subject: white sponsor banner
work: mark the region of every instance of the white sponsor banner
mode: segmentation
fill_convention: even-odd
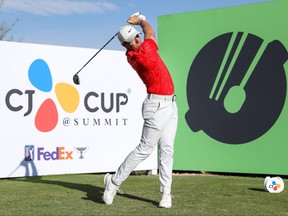
[[[57,174],[114,172],[129,153],[139,144],[143,121],[141,114],[142,103],[146,96],[145,86],[136,73],[127,62],[125,52],[103,50],[79,73],[81,84],[76,86],[72,80],[73,75],[95,54],[97,50],[91,49],[78,48],[8,42],[0,42],[0,72],[2,79],[0,87],[0,123],[1,127],[0,144],[1,151],[0,164],[0,178]],[[150,170],[157,169],[157,151],[155,150],[152,155],[138,166],[135,170]]]

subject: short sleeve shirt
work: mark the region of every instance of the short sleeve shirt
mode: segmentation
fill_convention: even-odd
[[[166,95],[170,95],[174,94],[174,85],[170,74],[165,64],[158,53],[158,46],[154,39],[148,38],[142,42],[139,49],[135,51],[127,51],[126,54],[128,62],[137,73],[144,83],[147,89],[147,93],[152,94]]]

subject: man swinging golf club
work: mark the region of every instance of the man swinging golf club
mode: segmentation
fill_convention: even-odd
[[[174,147],[174,140],[177,128],[178,116],[178,111],[175,98],[173,81],[167,68],[158,53],[158,46],[156,42],[154,31],[144,16],[139,13],[134,13],[127,21],[129,25],[120,28],[118,34],[118,38],[123,47],[127,49],[126,55],[128,62],[141,78],[147,89],[147,96],[143,103],[142,110],[142,114],[144,121],[141,139],[139,144],[126,158],[113,176],[107,172],[104,178],[105,189],[103,199],[106,204],[111,205],[119,187],[136,167],[141,162],[151,155],[155,148],[159,145],[159,168],[160,190],[162,194],[162,199],[159,204],[159,207],[167,208],[171,208],[172,204],[171,197],[172,171]],[[140,25],[144,34],[144,41],[142,41],[137,30],[130,25]]]

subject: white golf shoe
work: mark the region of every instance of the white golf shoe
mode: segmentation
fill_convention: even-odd
[[[172,206],[172,195],[169,193],[163,193],[162,196],[162,198],[159,204],[159,207],[162,208],[171,208]]]
[[[104,190],[103,201],[108,205],[109,205],[113,203],[113,200],[116,194],[119,189],[118,190],[119,187],[113,184],[112,179],[111,181],[112,175],[108,173],[107,173],[104,178],[105,192]]]

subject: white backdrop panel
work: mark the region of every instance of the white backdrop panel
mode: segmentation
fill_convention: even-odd
[[[9,42],[0,42],[0,72],[2,79],[0,87],[0,119],[1,131],[0,140],[1,154],[0,161],[1,165],[0,178],[57,174],[80,173],[92,173],[111,172],[115,171],[128,154],[132,150],[138,145],[141,135],[143,120],[141,114],[141,107],[146,94],[145,87],[135,72],[126,61],[125,51],[102,50],[80,73],[81,84],[78,86],[73,83],[72,77],[94,54],[98,50],[90,49]],[[55,127],[46,132],[42,132],[35,124],[37,112],[44,101],[49,98],[54,102],[59,117]],[[75,94],[71,94],[71,89],[80,95],[80,100],[76,109],[72,112],[65,111],[57,97],[55,86],[60,83],[69,85],[69,89],[63,88],[60,93],[73,102]],[[153,154],[135,169],[139,170],[148,170],[157,169],[157,150]],[[48,109],[42,112],[41,125],[45,125],[55,117],[55,113]],[[44,91],[40,88],[49,82],[44,73],[52,75],[52,86],[51,91]],[[44,65],[32,66],[35,62],[46,63],[49,68],[45,70]],[[92,112],[89,108],[98,108],[97,112]],[[29,68],[33,73],[29,78]],[[69,108],[69,100],[64,105]],[[40,74],[37,79],[34,75]],[[89,98],[85,104],[85,98]]]

